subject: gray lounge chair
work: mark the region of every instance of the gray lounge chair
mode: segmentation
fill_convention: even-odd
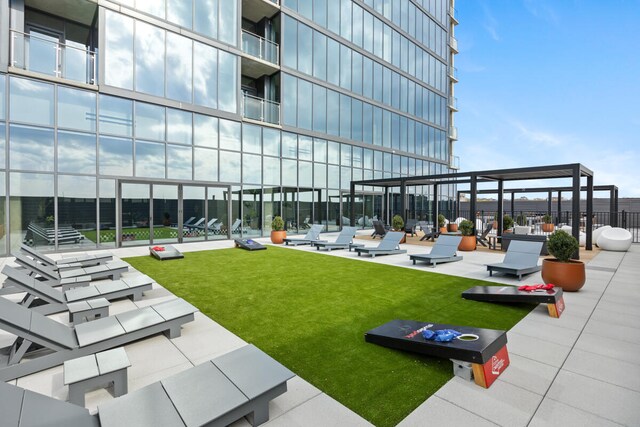
[[[112,261],[101,265],[57,271],[52,268],[32,259],[20,254],[14,254],[17,263],[34,274],[36,274],[47,280],[56,281],[60,281],[64,279],[71,279],[83,276],[88,276],[93,280],[110,278],[114,280],[119,279],[121,274],[128,271],[129,266],[126,262],[119,260]]]
[[[170,338],[178,337],[183,324],[194,320],[194,313],[198,310],[183,299],[176,299],[80,324],[73,328],[62,324],[37,312],[0,297],[0,328],[17,336],[13,344],[0,350],[0,381],[8,381],[59,365],[68,360],[106,350],[163,332]],[[51,351],[46,352],[42,347]]]
[[[413,237],[415,233],[416,235],[417,220],[413,219],[408,219],[405,224],[405,233],[407,234],[411,234],[411,237]]]
[[[352,242],[353,242],[353,238],[356,234],[356,227],[343,227],[340,233],[334,242],[320,241],[315,241],[310,244],[318,249],[316,250],[325,249],[328,251],[335,249],[347,249]]]
[[[487,247],[488,247],[489,243],[487,237],[490,232],[493,228],[493,224],[489,223],[486,227],[482,234],[477,234],[477,242],[481,244],[482,246]]]
[[[48,425],[75,427],[105,427],[133,425],[143,427],[198,425],[227,425],[247,415],[256,426],[269,420],[269,401],[287,391],[287,381],[295,376],[292,372],[253,345],[248,345],[238,349],[98,406],[98,414],[93,416],[84,408],[8,384],[0,381],[0,407],[3,417],[3,427],[39,427],[43,425],[43,413]]]
[[[55,270],[63,270],[87,267],[104,264],[112,260],[113,258],[111,254],[104,253],[96,254],[89,254],[53,260],[47,256],[36,251],[32,248],[26,245],[21,245],[20,251],[25,255],[41,263],[50,267]]]
[[[319,238],[320,234],[324,227],[322,224],[313,224],[307,233],[303,238],[287,238],[283,239],[286,245],[290,245],[294,246],[301,245],[309,245],[315,242],[321,241]]]
[[[33,276],[29,276],[22,271],[10,266],[4,266],[1,272],[7,276],[5,283],[27,293],[21,302],[26,308],[35,305],[34,310],[46,315],[66,311],[68,303],[99,298],[104,298],[108,300],[113,300],[127,297],[133,300],[139,300],[144,292],[152,289],[153,280],[148,276],[141,274],[117,280],[111,280],[99,281],[92,285],[61,291],[52,287],[45,281],[39,280]]]
[[[358,247],[353,249],[358,253],[358,257],[362,254],[369,254],[373,258],[377,255],[390,255],[406,253],[407,251],[399,248],[400,243],[405,236],[405,232],[387,232],[382,240],[377,247]]]
[[[524,241],[514,240],[510,244],[505,255],[504,261],[501,263],[486,265],[491,277],[494,271],[518,276],[518,280],[521,280],[523,275],[530,274],[541,270],[541,266],[538,265],[538,261],[543,244],[543,242]]]
[[[376,236],[383,237],[387,234],[387,231],[384,225],[381,221],[374,221],[373,223],[374,231],[371,236],[374,240]]]
[[[457,256],[457,250],[459,245],[462,240],[462,236],[451,236],[441,235],[436,241],[429,254],[418,254],[409,256],[415,266],[416,261],[424,261],[430,264],[434,267],[439,263],[453,262],[462,260],[462,256]]]

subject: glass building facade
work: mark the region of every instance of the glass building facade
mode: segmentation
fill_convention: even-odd
[[[34,0],[0,0],[0,254],[7,254],[26,243],[42,251],[85,249],[269,235],[272,217],[281,214],[290,233],[303,232],[311,223],[321,223],[331,232],[349,222],[350,203],[356,204],[356,224],[369,228],[373,219],[387,220],[396,213],[406,218],[428,219],[435,203],[448,203],[455,193],[452,187],[433,200],[426,187],[407,195],[407,212],[399,212],[399,192],[378,193],[374,188],[360,187],[354,201],[348,196],[350,182],[366,179],[455,172],[457,162],[452,150],[456,138],[453,55],[458,52],[453,32],[457,22],[451,0],[115,0],[98,4],[88,0],[68,0],[64,4]]]

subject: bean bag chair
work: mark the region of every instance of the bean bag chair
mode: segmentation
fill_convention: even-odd
[[[603,231],[607,229],[611,229],[612,228],[610,225],[606,225],[595,229],[592,233],[592,239],[593,243],[597,245],[597,243],[598,239]]]
[[[628,250],[632,243],[632,234],[624,228],[612,228],[602,231],[597,241],[597,245],[602,249],[608,251],[620,251],[624,252]]]

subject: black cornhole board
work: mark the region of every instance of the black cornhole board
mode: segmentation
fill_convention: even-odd
[[[516,287],[512,286],[476,286],[467,290],[462,293],[462,297],[466,299],[487,302],[501,302],[506,303],[510,302],[519,303],[538,303],[547,304],[548,310],[551,317],[559,318],[564,310],[565,306],[563,298],[563,290],[559,287],[555,287],[551,290],[521,291]]]
[[[183,254],[172,246],[170,245],[158,245],[165,249],[162,251],[156,251],[152,248],[157,247],[155,246],[149,248],[151,255],[157,259],[162,261],[167,260],[184,258]]]
[[[251,239],[236,239],[234,240],[236,247],[239,247],[250,251],[257,250],[262,250],[267,249],[267,247]]]
[[[471,363],[476,383],[487,388],[494,382],[497,376],[510,364],[506,347],[507,339],[505,331],[407,320],[400,320],[396,319],[365,333],[365,341],[387,347],[438,357],[451,359]],[[436,330],[445,329],[453,329],[464,334],[476,334],[479,338],[474,341],[466,341],[455,339],[450,342],[437,342],[424,339],[421,332],[426,329]],[[485,373],[488,368],[490,373]],[[495,369],[491,369],[493,363]]]

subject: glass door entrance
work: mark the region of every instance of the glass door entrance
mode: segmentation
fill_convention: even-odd
[[[384,221],[383,205],[384,195],[377,193],[356,193],[354,202],[355,206],[355,225],[359,228],[373,228],[373,221],[380,220]],[[342,225],[349,225],[351,219],[350,216],[350,194],[346,192],[342,192],[341,196]]]
[[[150,224],[152,219],[150,213],[150,184],[144,184],[122,183],[121,192],[121,232],[119,233],[121,237],[122,246],[149,244],[151,240],[150,231]]]
[[[151,217],[153,221],[151,229],[152,239],[154,243],[168,243],[177,241],[179,229],[178,224],[178,201],[178,185],[159,185],[155,184],[152,186],[153,196],[153,213]]]

